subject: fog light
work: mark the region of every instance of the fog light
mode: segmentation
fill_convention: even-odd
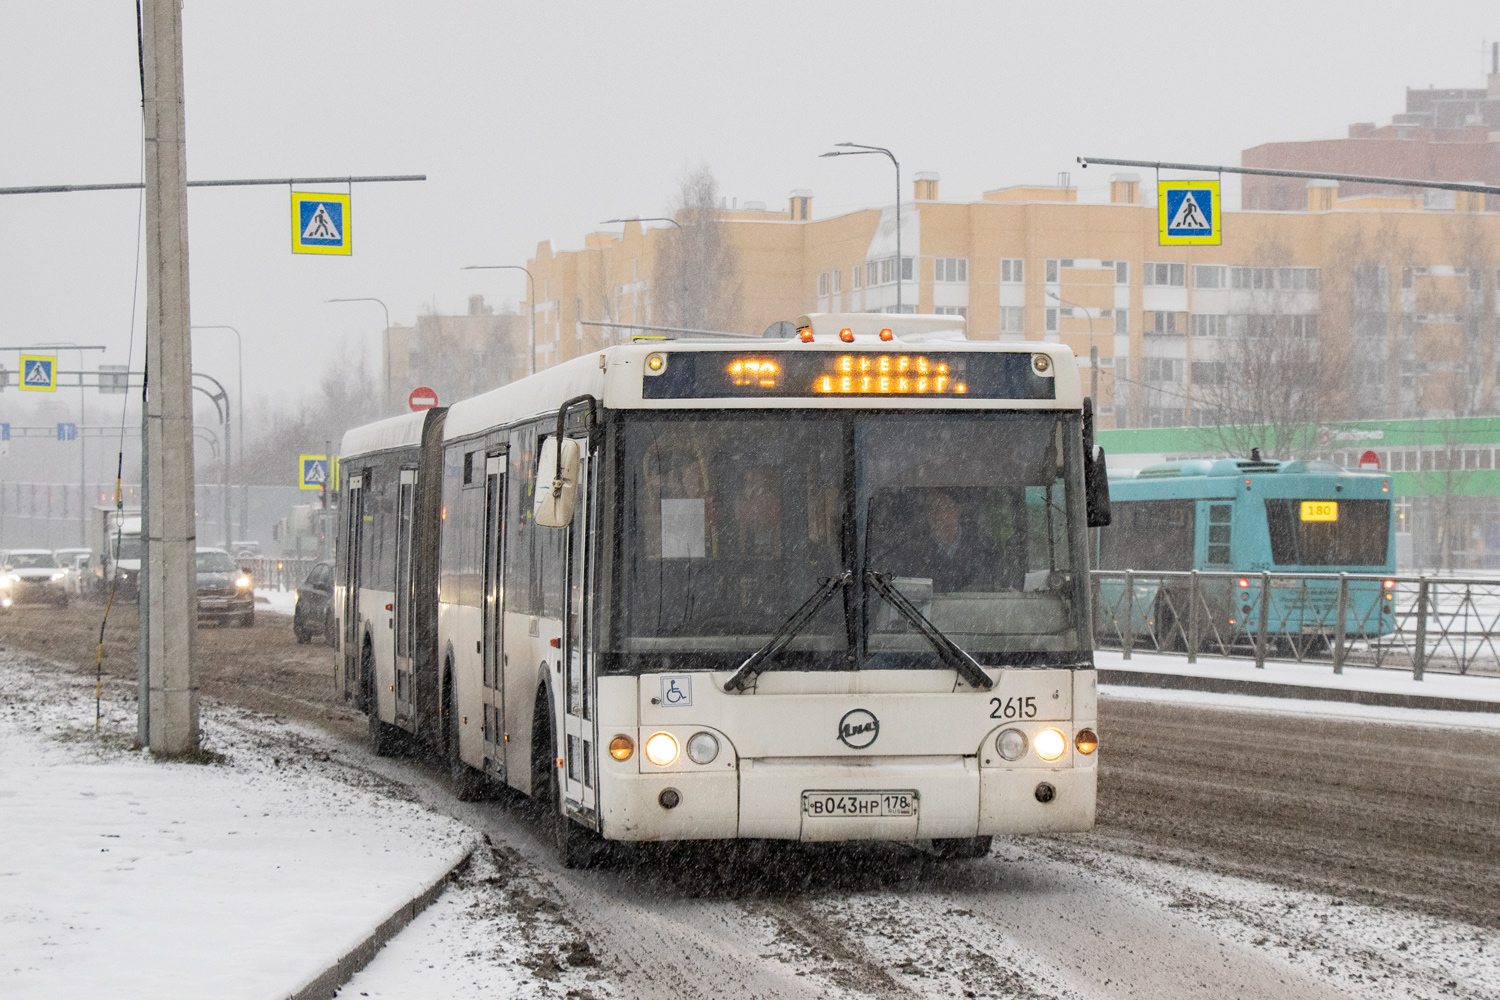
[[[1034,740],[1035,749],[1038,756],[1047,761],[1054,761],[1062,757],[1066,749],[1066,738],[1060,730],[1050,728],[1037,733]]]
[[[687,753],[690,759],[697,764],[704,765],[711,763],[717,756],[719,752],[719,742],[712,734],[705,732],[699,732],[691,737],[687,742]]]
[[[1037,801],[1044,804],[1049,803],[1056,797],[1056,788],[1047,782],[1040,782],[1036,788],[1034,794]]]
[[[628,735],[618,734],[609,743],[609,754],[618,761],[626,761],[632,756],[634,748],[633,740]]]
[[[681,795],[676,789],[668,788],[659,793],[658,801],[662,808],[669,810],[673,809],[679,805],[681,801]]]
[[[1087,755],[1091,754],[1097,749],[1098,743],[1097,735],[1090,728],[1084,728],[1075,735],[1075,747],[1082,754]]]
[[[1028,740],[1024,733],[1016,729],[1006,729],[996,737],[996,748],[1001,757],[1008,761],[1017,761],[1026,753],[1028,746]]]
[[[644,745],[644,754],[654,766],[663,767],[671,765],[677,758],[679,751],[677,740],[669,734],[664,732],[658,732],[649,737]]]

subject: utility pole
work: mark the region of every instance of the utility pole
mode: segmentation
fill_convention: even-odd
[[[185,125],[180,0],[142,0],[141,34],[144,87],[145,186],[147,275],[145,461],[147,536],[141,599],[146,606],[147,634],[143,634],[149,690],[148,744],[155,753],[173,755],[195,752],[199,746],[199,706],[192,659],[196,618],[196,581],[188,250],[186,200]]]

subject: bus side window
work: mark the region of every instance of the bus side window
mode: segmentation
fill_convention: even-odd
[[[507,514],[505,520],[509,533],[509,539],[504,551],[505,567],[504,601],[506,611],[523,614],[533,614],[531,575],[531,543],[537,531],[531,520],[534,483],[533,468],[536,437],[534,428],[522,428],[510,433],[509,460],[510,474],[507,478]]]
[[[1231,550],[1232,504],[1210,504],[1208,514],[1208,534],[1207,563],[1217,565],[1229,565],[1232,561]]]

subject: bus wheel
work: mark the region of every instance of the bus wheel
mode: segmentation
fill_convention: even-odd
[[[394,756],[398,752],[400,731],[394,726],[382,722],[379,717],[378,699],[375,688],[373,647],[367,639],[363,648],[361,660],[361,672],[364,678],[365,692],[365,708],[369,722],[369,747],[376,756]]]
[[[989,836],[979,836],[967,838],[932,839],[932,852],[935,857],[944,860],[955,860],[984,858],[990,853],[993,838]]]
[[[557,764],[560,752],[558,740],[552,730],[550,706],[544,690],[539,695],[533,726],[533,797],[543,811],[544,820],[550,827],[562,866],[569,869],[585,868],[592,864],[603,841],[596,834],[570,819],[564,811],[561,769]],[[551,756],[543,759],[538,751],[549,749]],[[544,767],[547,773],[540,773]]]

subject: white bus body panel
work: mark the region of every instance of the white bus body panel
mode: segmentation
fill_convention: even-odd
[[[359,609],[371,642],[374,664],[373,682],[379,721],[394,724],[396,716],[395,684],[395,657],[394,610],[386,610],[388,604],[394,606],[395,592],[362,587],[359,593]]]

